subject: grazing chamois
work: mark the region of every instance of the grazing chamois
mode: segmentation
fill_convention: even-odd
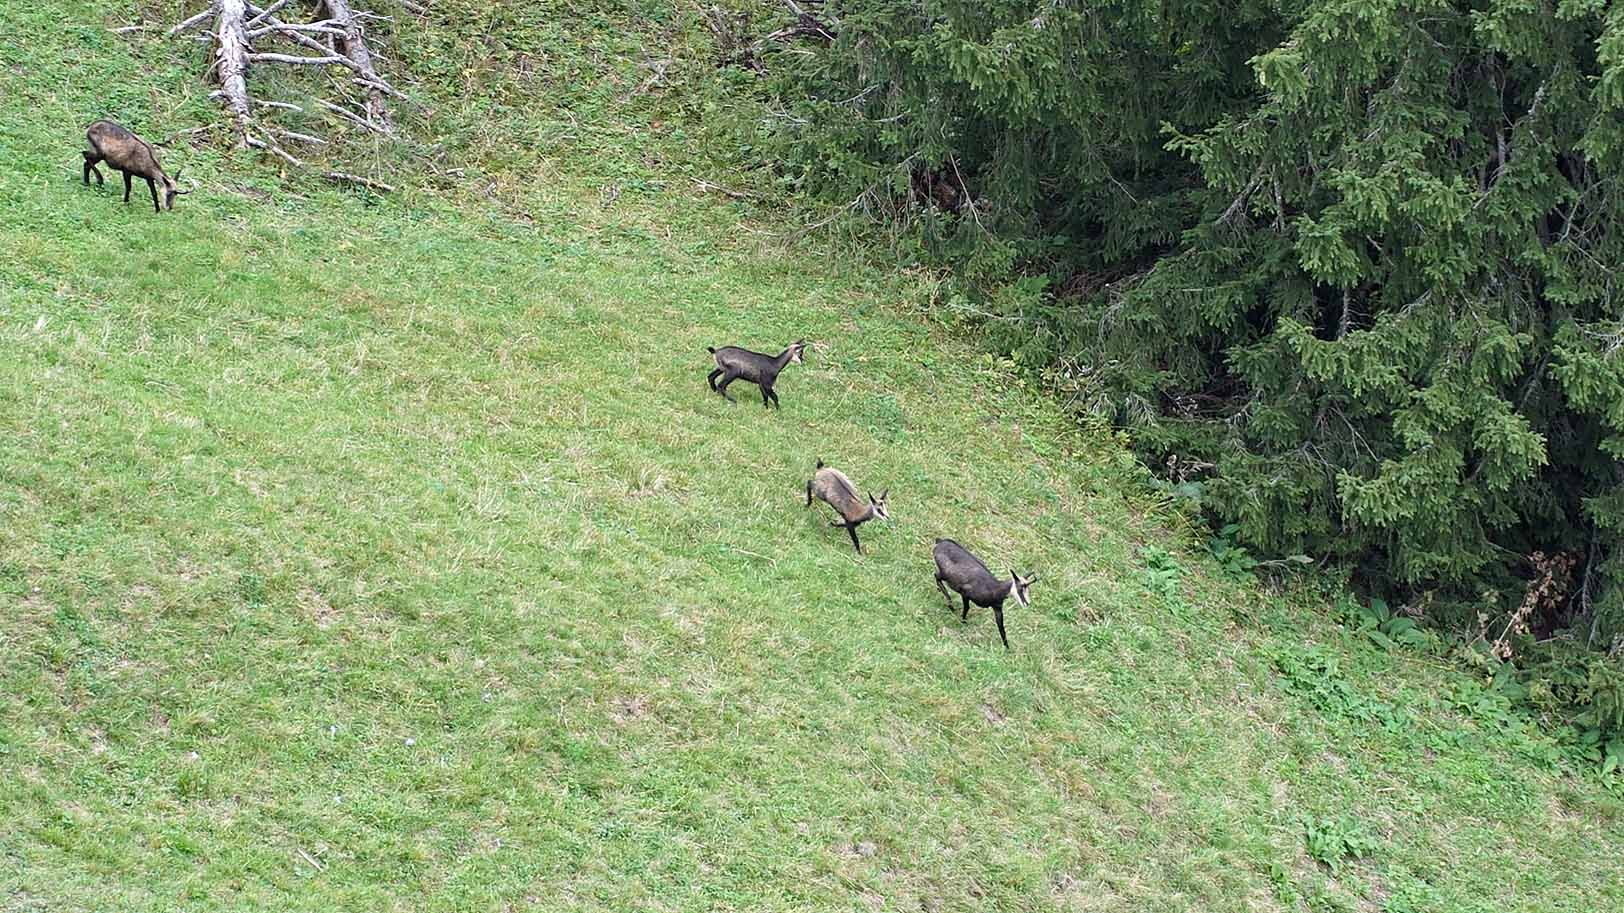
[[[776,356],[756,352],[734,346],[706,347],[713,354],[716,367],[707,377],[710,388],[732,403],[737,401],[727,393],[727,386],[739,378],[757,384],[760,389],[764,406],[781,406],[773,387],[780,372],[789,364],[804,362],[803,354],[808,345],[804,339],[792,344]]]
[[[1009,645],[1005,631],[1003,604],[1012,595],[1022,607],[1030,606],[1028,589],[1039,577],[1025,578],[1012,570],[1010,579],[996,578],[983,562],[956,542],[948,539],[936,539],[933,551],[936,566],[935,583],[947,601],[950,611],[954,608],[948,587],[960,594],[963,602],[961,621],[967,621],[970,604],[992,608],[1001,639],[1007,651]]]
[[[818,458],[814,475],[806,484],[807,506],[811,506],[814,496],[830,505],[842,519],[830,526],[846,528],[856,551],[861,555],[862,551],[856,531],[856,527],[873,519],[890,520],[887,508],[888,489],[882,491],[877,499],[870,494],[865,502],[849,479],[838,470],[828,467]]]
[[[145,178],[151,191],[155,212],[160,212],[158,184],[162,184],[164,191],[162,209],[172,209],[176,196],[190,193],[195,188],[184,190],[178,189],[177,182],[180,170],[172,177],[165,173],[152,146],[136,134],[113,122],[102,120],[93,123],[87,128],[86,135],[90,148],[83,151],[83,179],[87,187],[93,172],[99,185],[104,184],[103,176],[95,166],[104,160],[113,168],[122,172],[124,177],[124,202],[129,203],[133,175]]]

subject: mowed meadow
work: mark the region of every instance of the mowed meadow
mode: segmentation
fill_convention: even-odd
[[[135,17],[109,0],[0,5],[0,440],[0,910],[801,910],[1588,911],[1624,908],[1624,795],[1498,706],[1480,682],[1427,651],[1387,650],[1333,620],[1335,593],[1308,580],[1280,590],[1226,577],[1108,432],[1072,426],[961,326],[926,320],[934,277],[888,273],[838,242],[796,236],[785,213],[703,190],[694,178],[730,183],[691,153],[703,107],[673,98],[685,83],[648,89],[651,58],[705,52],[686,11],[638,3],[446,4],[420,19],[388,7],[426,112],[411,116],[416,153],[357,150],[403,189],[386,197],[326,185],[202,139],[164,152],[201,186],[160,216],[143,193],[79,183],[83,125],[109,115],[152,137],[215,119],[190,48],[106,31]],[[1008,604],[1009,652],[983,609],[962,625],[932,584],[934,537],[953,536],[994,566],[1040,573],[1030,610]],[[732,406],[705,389],[712,344],[775,350],[803,335],[818,345],[778,379],[779,412],[741,381]],[[894,522],[865,524],[861,557],[803,488],[819,457],[889,500]],[[533,66],[506,73],[517,47]]]

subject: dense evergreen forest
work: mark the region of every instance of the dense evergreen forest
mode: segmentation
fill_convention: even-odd
[[[743,120],[747,154],[776,165],[781,182],[904,230],[899,256],[951,269],[954,281],[941,306],[971,317],[1077,411],[1121,426],[1174,495],[1196,503],[1230,544],[1275,559],[1298,555],[1349,569],[1354,586],[1504,659],[1562,642],[1616,654],[1624,617],[1624,308],[1618,295],[1620,164],[1624,149],[1624,9],[1598,0],[1246,2],[941,2],[850,0],[802,6],[794,40],[734,61],[759,71],[759,109]]]

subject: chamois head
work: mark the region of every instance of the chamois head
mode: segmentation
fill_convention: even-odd
[[[869,503],[873,509],[875,519],[890,521],[887,505],[888,495],[888,488],[882,491],[877,499],[871,494],[867,495]]]
[[[176,196],[192,193],[195,189],[195,181],[192,186],[185,189],[179,189],[178,182],[182,171],[178,169],[174,176],[165,175],[162,177],[163,193],[163,204],[165,210],[172,210]]]
[[[1010,593],[1022,607],[1029,607],[1030,603],[1028,588],[1039,579],[1037,574],[1030,577],[1023,577],[1012,569],[1011,574],[1012,581],[1010,589]]]
[[[808,345],[805,339],[801,339],[789,346],[791,363],[804,363],[804,353]]]

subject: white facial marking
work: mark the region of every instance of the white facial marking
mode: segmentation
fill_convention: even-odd
[[[1016,580],[1012,580],[1010,586],[1010,593],[1022,607],[1029,607],[1029,602],[1026,593]]]

